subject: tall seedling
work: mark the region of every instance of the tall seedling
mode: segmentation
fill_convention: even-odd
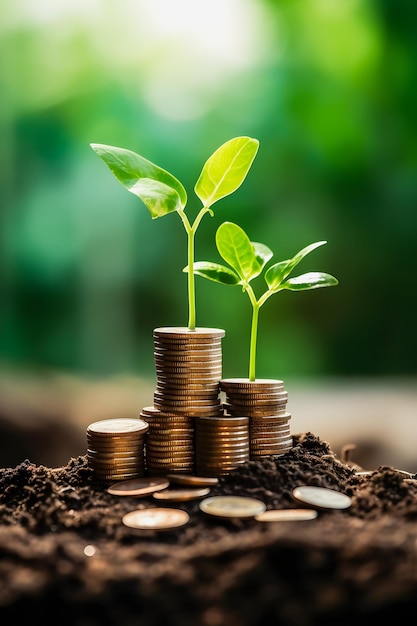
[[[227,285],[240,285],[247,294],[252,306],[252,316],[249,357],[249,381],[256,381],[256,356],[259,310],[272,295],[283,290],[298,291],[338,285],[338,281],[334,276],[321,272],[309,272],[292,278],[288,277],[294,269],[303,259],[315,249],[327,243],[326,241],[315,242],[302,249],[290,259],[278,262],[268,268],[264,276],[267,288],[260,297],[256,297],[251,281],[261,275],[266,265],[273,255],[272,251],[264,244],[250,241],[244,230],[232,222],[225,222],[218,227],[216,234],[216,245],[220,255],[231,267],[216,263],[203,261],[195,263],[194,268],[195,273],[207,279]],[[187,266],[184,271],[189,271]]]
[[[195,193],[203,205],[194,220],[190,221],[185,211],[187,200],[187,193],[180,181],[171,174],[138,154],[123,148],[94,143],[90,146],[104,162],[120,183],[130,192],[139,197],[150,212],[153,220],[175,211],[179,214],[187,235],[188,281],[188,328],[194,331],[196,327],[195,282],[194,273],[195,233],[205,213],[214,214],[211,208],[214,203],[237,190],[243,182],[256,155],[259,145],[258,140],[244,136],[231,139],[219,147],[206,162],[194,187]]]

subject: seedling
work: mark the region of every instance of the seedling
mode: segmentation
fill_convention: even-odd
[[[315,242],[300,250],[294,257],[274,264],[267,269],[264,276],[268,289],[257,299],[250,282],[261,274],[268,262],[273,257],[273,252],[264,244],[250,241],[247,235],[242,228],[232,222],[225,222],[218,227],[216,234],[216,245],[220,255],[232,268],[216,263],[203,261],[194,263],[194,273],[210,280],[227,285],[241,285],[244,291],[248,294],[252,307],[252,316],[250,342],[249,369],[249,381],[256,381],[256,354],[259,310],[272,295],[283,290],[298,291],[338,285],[338,280],[331,275],[321,272],[309,272],[292,278],[288,277],[302,259],[315,249],[327,243],[326,241]],[[189,271],[187,266],[184,271]]]
[[[176,211],[179,215],[186,231],[188,243],[187,251],[188,261],[188,328],[194,331],[196,326],[195,283],[194,272],[195,234],[203,216],[207,213],[213,216],[212,207],[214,203],[237,190],[243,182],[257,153],[259,142],[252,138],[244,136],[231,139],[219,147],[207,160],[194,187],[195,193],[203,205],[192,223],[184,212],[187,201],[187,193],[181,182],[168,172],[136,153],[123,148],[99,144],[90,144],[93,149],[123,186],[130,192],[139,197],[155,219]]]

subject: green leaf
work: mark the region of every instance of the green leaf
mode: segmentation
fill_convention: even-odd
[[[314,289],[316,288],[333,286],[338,284],[338,280],[333,276],[329,274],[321,272],[309,272],[290,279],[281,284],[281,288],[293,291],[297,291]]]
[[[247,283],[261,272],[262,267],[256,256],[254,247],[245,232],[236,224],[229,222],[223,222],[216,231],[216,244],[219,252],[223,259],[236,271],[243,283]]]
[[[325,241],[321,241],[310,244],[301,250],[293,257],[285,261],[282,261],[270,267],[265,274],[265,280],[270,290],[276,290],[280,287],[282,282],[300,262],[302,259],[318,247],[328,243]]]
[[[251,242],[254,249],[256,258],[260,266],[260,273],[265,266],[272,257],[273,253],[267,245],[257,242]]]
[[[127,149],[101,144],[90,144],[92,148],[107,166],[120,183],[129,191],[140,198],[151,213],[152,218],[156,218],[177,210],[183,210],[187,201],[187,194],[182,184],[168,172],[157,166],[143,157]]]
[[[202,261],[194,263],[194,273],[212,281],[228,285],[237,285],[241,283],[239,276],[234,271],[227,267],[216,263]],[[188,273],[188,266],[183,271]]]
[[[217,149],[206,162],[199,177],[194,188],[196,194],[202,202],[204,206],[209,207],[222,198],[234,192],[243,182],[249,170],[256,155],[259,145],[259,140],[244,136],[229,140]]]

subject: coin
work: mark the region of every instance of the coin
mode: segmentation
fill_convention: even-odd
[[[260,522],[269,522],[292,521],[298,521],[311,520],[317,518],[318,514],[316,510],[310,509],[273,509],[267,510],[260,514],[255,516],[255,519]]]
[[[141,478],[124,481],[109,486],[107,490],[109,494],[124,496],[138,496],[150,494],[158,490],[166,489],[169,485],[169,480],[165,478],[158,479],[160,478],[146,477],[148,478]]]
[[[168,489],[154,493],[153,498],[158,500],[173,501],[188,501],[194,499],[200,498],[206,496],[211,490],[207,487],[203,488],[179,489]]]
[[[253,517],[262,513],[266,510],[266,505],[261,501],[255,498],[239,496],[215,496],[204,499],[199,505],[200,510],[207,514],[219,517],[225,517],[230,518],[237,517],[241,518],[246,517]]]
[[[166,478],[171,482],[169,483],[175,483],[181,485],[207,486],[211,486],[218,483],[218,478],[214,477],[207,477],[190,475],[182,474],[167,474]]]
[[[192,330],[186,327],[160,327],[153,330],[154,337],[161,338],[179,338],[196,337],[199,339],[221,338],[225,336],[225,330],[221,329],[212,328],[198,327]]]
[[[94,422],[87,427],[87,432],[96,435],[120,434],[125,433],[141,432],[146,432],[148,428],[148,424],[144,421],[139,419],[121,418],[113,418],[111,419],[102,420]]]
[[[146,530],[165,530],[180,527],[186,524],[189,520],[189,516],[187,512],[179,509],[165,508],[147,508],[149,509],[135,510],[124,515],[122,519],[123,524],[133,529]]]
[[[284,384],[282,380],[274,379],[258,379],[255,381],[250,381],[246,378],[230,378],[228,379],[222,379],[220,382],[221,387],[225,392],[243,390],[247,392],[258,392],[264,390],[277,390],[278,391],[284,389]]]
[[[298,501],[322,509],[345,509],[350,507],[352,502],[350,497],[333,489],[313,486],[298,486],[293,491],[293,497]]]

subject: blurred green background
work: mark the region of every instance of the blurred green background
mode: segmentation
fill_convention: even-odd
[[[284,292],[271,298],[260,312],[257,373],[258,377],[415,376],[417,345],[415,302],[417,255],[417,3],[412,0],[148,0],[6,0],[0,4],[0,173],[1,201],[0,360],[3,367],[66,371],[99,376],[126,373],[154,378],[152,330],[157,326],[187,325],[186,236],[180,220],[175,213],[154,221],[140,200],[124,190],[90,148],[91,141],[132,149],[174,174],[186,187],[189,199],[186,211],[192,218],[201,207],[192,189],[206,160],[215,149],[233,136],[248,135],[260,140],[259,152],[241,189],[214,206],[214,217],[205,216],[196,237],[196,259],[220,261],[213,241],[216,229],[225,219],[239,223],[253,240],[263,242],[274,251],[274,261],[285,259],[309,243],[325,239],[328,243],[303,261],[298,269],[328,271],[341,281],[337,287],[301,293]],[[247,376],[251,308],[247,296],[237,288],[223,287],[196,277],[197,325],[224,328],[223,376]]]

